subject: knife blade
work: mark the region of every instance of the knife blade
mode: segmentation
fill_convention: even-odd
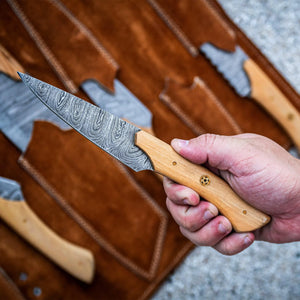
[[[228,52],[218,48],[210,43],[205,43],[200,46],[200,50],[211,62],[241,97],[250,97],[255,100],[283,127],[294,143],[296,147],[300,150],[300,115],[298,111],[285,96],[263,70],[237,45],[234,52]]]
[[[166,176],[175,181],[191,188],[198,192],[201,196],[215,205],[223,215],[229,219],[235,231],[240,232],[252,231],[265,225],[270,221],[270,217],[251,206],[242,200],[231,188],[226,182],[202,166],[196,165],[186,160],[174,151],[171,146],[150,134],[92,104],[89,103],[73,95],[30,76],[30,75],[19,73],[22,80],[36,96],[41,101],[51,110],[61,118],[69,125],[96,145],[135,171],[150,170]]]
[[[87,249],[76,245],[60,237],[43,222],[26,203],[19,183],[8,178],[0,177],[0,217],[23,238],[51,260],[70,274],[82,281],[89,283],[93,280],[95,265],[93,254]]]

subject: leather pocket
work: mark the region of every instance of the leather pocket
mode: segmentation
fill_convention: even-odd
[[[0,161],[1,176],[13,179],[21,183],[24,196],[28,204],[47,225],[62,237],[93,252],[96,262],[95,277],[91,285],[82,284],[52,263],[37,250],[32,247],[4,224],[1,223],[0,232],[1,240],[6,242],[0,243],[0,263],[11,276],[14,282],[27,298],[32,298],[37,291],[41,291],[40,299],[94,299],[98,298],[105,299],[136,299],[143,298],[152,293],[159,283],[182,259],[193,246],[180,233],[177,226],[161,207],[165,201],[163,196],[160,203],[152,198],[130,178],[126,171],[113,162],[108,162],[109,158],[105,153],[105,159],[97,154],[100,150],[73,131],[62,132],[55,125],[45,122],[37,122],[34,130],[33,137],[25,156],[19,160],[23,168],[17,163],[20,152],[0,133],[0,156],[7,158]],[[71,147],[73,154],[68,152]],[[112,181],[112,186],[107,180]]]
[[[81,227],[92,238],[125,266],[137,274],[150,279],[155,275],[160,258],[166,232],[167,218],[165,211],[155,203],[153,199],[136,184],[134,180],[123,166],[97,147],[73,130],[61,131],[58,127],[46,122],[36,122],[31,142],[26,152],[19,160],[21,164],[46,190],[58,203]]]
[[[192,56],[198,56],[199,52],[198,47],[205,42],[210,42],[224,50],[230,51],[234,50],[235,42],[235,33],[217,13],[211,9],[209,2],[203,1],[196,1],[190,0],[186,1],[158,0],[148,0],[148,2],[182,43]]]
[[[10,28],[10,24],[2,24],[7,29],[1,34],[4,38],[4,45],[11,52],[10,42],[5,40],[13,36],[20,35],[17,33],[22,32],[25,39],[25,44],[29,43],[35,45],[38,49],[40,53],[36,56],[31,51],[25,55],[25,51],[23,38],[15,39],[13,44],[15,48],[22,49],[21,55],[27,60],[25,61],[20,58],[20,54],[16,55],[25,69],[35,75],[36,68],[32,68],[40,55],[42,54],[44,60],[38,64],[44,64],[45,60],[57,77],[71,93],[75,93],[83,81],[90,78],[97,80],[108,89],[113,90],[113,82],[118,66],[102,45],[96,40],[92,38],[88,38],[91,34],[87,28],[83,24],[79,24],[72,12],[65,7],[62,2],[58,1],[42,0],[37,6],[35,1],[12,0],[8,0],[9,7],[3,7],[6,11],[2,14],[11,15],[13,19],[18,18],[17,27]],[[42,73],[39,78],[45,78]],[[13,32],[9,31],[13,28]]]
[[[177,115],[182,119],[182,120],[197,136],[206,132],[218,134],[229,135],[239,134],[243,132],[240,127],[227,110],[214,94],[199,77],[195,77],[192,85],[188,87],[180,85],[172,80],[167,80],[165,89],[160,95],[160,99]]]

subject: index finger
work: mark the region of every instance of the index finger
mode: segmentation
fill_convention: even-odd
[[[200,200],[200,198],[198,194],[193,190],[192,189],[182,185],[178,184],[166,177],[164,177],[163,183],[164,189],[169,199],[176,204],[181,205],[188,205],[195,206],[199,204]]]

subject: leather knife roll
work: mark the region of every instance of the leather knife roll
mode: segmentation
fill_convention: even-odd
[[[144,299],[150,296],[193,247],[181,234],[165,208],[165,197],[160,180],[148,172],[134,173],[120,166],[100,150],[73,131],[63,131],[54,125],[46,122],[36,122],[29,147],[23,156],[2,134],[0,141],[1,157],[7,157],[0,165],[1,175],[20,181],[23,185],[26,199],[41,218],[62,236],[91,250],[96,258],[96,280],[89,286],[78,282],[52,264],[18,237],[4,225],[1,229],[1,253],[0,262],[26,298],[31,298],[34,286],[40,287],[43,292],[38,299]],[[88,97],[80,90],[81,83],[88,79],[94,79],[112,92],[114,77],[121,82],[153,113],[153,132],[161,139],[168,142],[175,137],[186,139],[194,137],[198,134],[182,119],[186,115],[205,130],[219,133],[234,134],[239,131],[266,135],[285,147],[290,146],[290,140],[274,120],[254,102],[240,98],[201,54],[193,56],[148,1],[103,1],[91,0],[88,5],[82,0],[46,0],[38,1],[8,0],[0,2],[0,38],[2,46],[10,52],[29,74],[62,89],[68,89],[68,81],[79,91],[75,94],[88,101]],[[232,50],[237,43],[263,68],[288,98],[299,108],[297,95],[260,52],[228,18],[215,1],[207,1],[212,5],[202,8],[199,1],[183,0],[174,2],[157,1],[187,37],[192,46],[199,47],[201,43],[210,41],[226,50]],[[187,90],[198,76],[212,94],[198,90]],[[159,98],[165,92],[180,109],[176,112]],[[210,100],[209,95],[213,95],[228,113],[227,118]],[[30,275],[27,281],[19,281],[19,275],[22,270]],[[220,20],[231,27],[229,31],[218,25]],[[166,90],[167,80],[177,83]],[[211,116],[217,116],[216,124],[211,124]],[[201,15],[201,26],[197,23]],[[203,103],[207,104],[203,113]],[[212,6],[216,13],[210,12]]]

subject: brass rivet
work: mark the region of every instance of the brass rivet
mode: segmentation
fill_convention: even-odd
[[[246,215],[247,214],[247,210],[243,210],[243,214]]]
[[[175,162],[174,160],[172,163],[173,166],[176,166],[177,164],[176,160]]]
[[[287,115],[288,120],[290,120],[290,121],[294,119],[294,114],[290,113]]]
[[[206,175],[202,175],[200,179],[200,181],[201,185],[205,186],[210,184],[210,180],[208,176]]]

